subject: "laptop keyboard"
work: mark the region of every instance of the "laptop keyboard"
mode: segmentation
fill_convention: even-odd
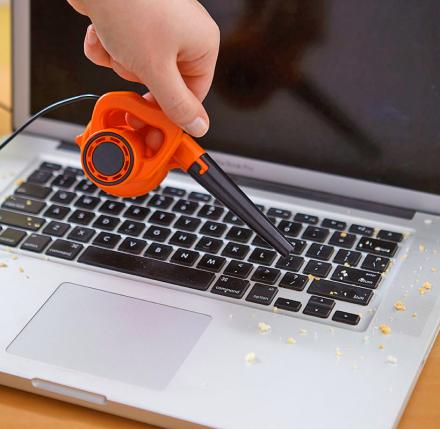
[[[236,216],[208,194],[178,187],[164,186],[145,196],[123,199],[107,195],[84,177],[81,169],[50,162],[44,162],[2,202],[0,210],[0,245],[14,247],[55,258],[173,284],[178,286],[203,292],[208,296],[281,312],[348,327],[358,325],[363,312],[380,288],[384,272],[388,270],[404,236],[402,232],[385,230],[276,207],[257,206],[292,242],[295,250],[287,257],[282,257],[250,229]],[[343,303],[352,304],[348,312]]]

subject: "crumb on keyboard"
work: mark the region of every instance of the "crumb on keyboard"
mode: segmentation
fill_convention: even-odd
[[[436,267],[432,267],[431,269],[432,273],[433,271],[434,273],[438,271],[438,268]]]
[[[0,268],[4,268],[8,267],[8,264],[2,261],[0,261]]]
[[[250,352],[245,355],[245,360],[248,364],[252,364],[256,363],[257,360],[256,355],[254,352]]]
[[[391,333],[391,327],[389,325],[385,324],[381,324],[380,326],[379,324],[379,330],[385,335],[387,335]]]
[[[381,350],[385,349],[384,348],[384,345],[382,344],[381,344],[377,347]]]
[[[389,355],[387,357],[387,362],[391,364],[396,364],[397,362],[397,358],[395,356]]]
[[[343,355],[343,354],[339,347],[337,347],[336,350],[336,356],[337,358],[341,358]]]
[[[292,337],[288,337],[287,339],[287,343],[290,344],[296,344],[296,340]]]
[[[418,247],[418,248],[420,252],[424,252],[426,248],[425,247],[424,245],[420,244]]]
[[[266,333],[270,331],[271,330],[271,326],[270,325],[265,323],[266,322],[260,322],[259,321],[258,326],[260,333]]]
[[[301,328],[300,331],[299,330],[301,336],[304,336],[308,334],[308,331],[305,329]]]
[[[414,311],[411,315],[412,318],[416,318],[417,317],[417,313],[415,312]]]
[[[402,301],[399,300],[395,302],[394,307],[397,311],[404,311],[406,310],[406,306],[405,305]]]
[[[431,290],[432,286],[432,285],[429,281],[425,281],[422,286],[423,288],[427,290]]]

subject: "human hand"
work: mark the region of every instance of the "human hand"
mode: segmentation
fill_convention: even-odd
[[[67,0],[77,11],[90,17],[92,24],[88,27],[84,43],[84,51],[86,56],[97,65],[112,68],[118,75],[127,80],[139,82],[147,86],[150,92],[144,97],[151,102],[156,101],[168,117],[190,134],[196,137],[204,136],[209,127],[209,117],[202,104],[211,86],[218,53],[220,36],[218,27],[208,13],[197,0],[129,0]],[[153,133],[148,140],[155,147],[161,138]],[[131,117],[129,122],[138,128],[144,125]]]

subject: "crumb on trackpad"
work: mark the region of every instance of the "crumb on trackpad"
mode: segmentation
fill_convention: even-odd
[[[135,385],[157,389],[164,389],[172,378],[208,325],[211,319],[208,315],[202,314],[69,283],[62,283],[21,332],[7,348],[8,352],[23,357]]]

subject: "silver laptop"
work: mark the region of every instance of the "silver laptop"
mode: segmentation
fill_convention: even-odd
[[[211,1],[203,2],[222,29],[222,45],[214,86],[206,102],[213,126],[201,143],[294,244],[294,252],[285,260],[186,175],[172,172],[157,190],[142,197],[124,200],[101,193],[83,175],[73,137],[82,131],[94,105],[85,103],[58,110],[39,120],[0,154],[0,380],[1,384],[164,427],[267,428],[388,428],[396,426],[438,331],[440,316],[440,182],[438,145],[440,104],[438,38],[439,2],[427,0],[402,4],[393,0],[349,1]],[[65,2],[16,0],[13,5],[14,67],[14,126],[55,100],[87,92],[103,93],[114,90],[145,90],[87,62],[81,50],[87,19],[74,13]]]

